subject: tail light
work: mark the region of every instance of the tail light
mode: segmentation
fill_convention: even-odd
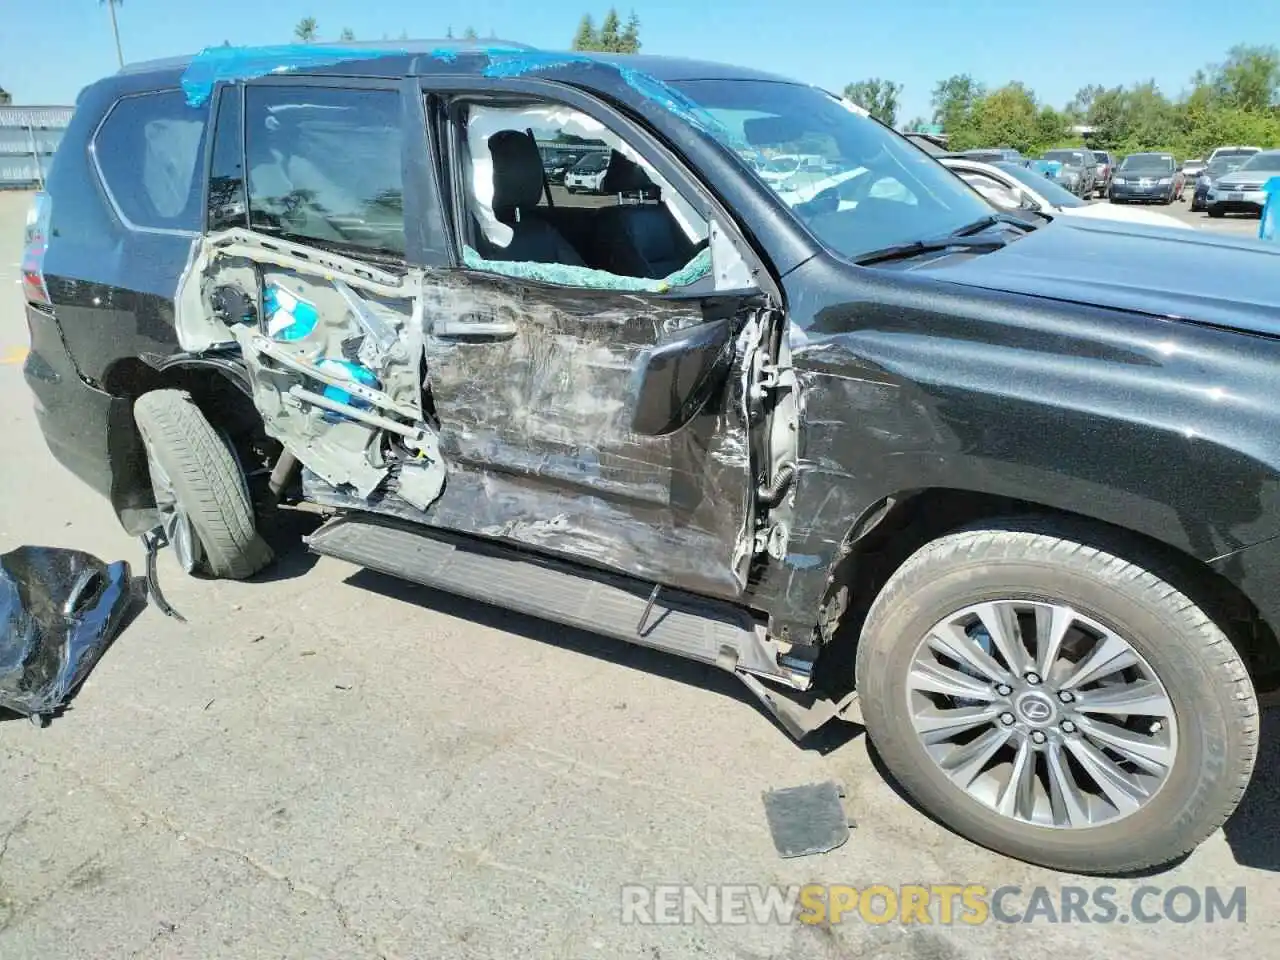
[[[47,193],[39,192],[35,196],[27,217],[21,266],[21,282],[27,302],[46,305],[51,303],[43,272],[43,261],[46,254],[51,211],[51,199]]]

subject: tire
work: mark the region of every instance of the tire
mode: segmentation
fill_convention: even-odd
[[[1241,657],[1222,631],[1184,594],[1149,570],[1088,543],[1088,537],[1031,531],[1029,522],[950,534],[918,550],[890,579],[868,612],[856,658],[857,687],[868,734],[890,772],[926,811],[971,841],[1016,858],[1054,868],[1092,874],[1122,873],[1165,864],[1192,850],[1225,822],[1244,794],[1256,757],[1260,719],[1255,693]],[[1027,602],[1064,604],[1125,639],[1166,697],[1172,712],[1140,716],[1168,716],[1172,720],[1137,734],[1171,738],[1166,747],[1171,760],[1164,780],[1136,810],[1106,822],[1075,827],[1034,823],[1003,814],[955,782],[929,753],[913,724],[913,705],[922,702],[907,680],[925,636],[957,611],[1001,597]],[[1047,675],[1041,687],[1022,687],[1053,705],[1053,718],[1039,717],[1052,738],[1049,747],[1032,747],[1030,788],[1044,792],[1042,811],[1049,810],[1047,764],[1054,741],[1062,744],[1057,756],[1066,757],[1067,716],[1091,717],[1082,702],[1076,715],[1050,695],[1054,690]],[[1013,697],[1011,710],[1026,711],[1026,693]],[[1007,711],[999,716],[1022,725],[1026,718]],[[1082,746],[1084,732],[1073,727],[1070,735]],[[1094,781],[1093,808],[1104,794]],[[1090,682],[1077,688],[1084,699]],[[995,774],[983,771],[974,782]]]
[[[1220,205],[1210,205],[1207,209],[1209,217],[1217,219],[1225,217],[1225,211]]]
[[[271,549],[256,531],[254,513],[242,470],[229,444],[212,426],[186,392],[177,390],[157,390],[139,397],[134,403],[134,415],[150,464],[161,469],[199,547],[199,555],[188,572],[205,572],[217,578],[244,579],[262,570],[273,558]]]

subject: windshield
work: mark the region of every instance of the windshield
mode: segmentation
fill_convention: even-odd
[[[1208,165],[1204,173],[1210,176],[1221,176],[1239,169],[1245,160],[1240,157],[1226,157],[1224,158],[1217,158]]]
[[[1093,154],[1094,158],[1100,163],[1106,164],[1110,162],[1110,158],[1107,153],[1100,151],[1094,151]]]
[[[1272,171],[1280,171],[1280,150],[1271,150],[1253,154],[1239,169],[1251,171],[1257,170]]]
[[[817,156],[831,173],[797,191],[793,183],[759,180],[782,198],[794,214],[825,246],[851,259],[889,246],[953,233],[995,213],[992,207],[960,179],[914,145],[881,124],[850,109],[838,99],[815,88],[783,82],[750,80],[690,80],[671,83],[706,115],[706,131],[741,156],[743,152],[782,151]]]
[[[1137,154],[1126,157],[1119,169],[1126,172],[1161,174],[1172,173],[1174,169],[1174,161],[1171,157],[1154,154]]]
[[[590,173],[599,172],[605,170],[607,166],[607,157],[603,154],[593,154],[585,157],[575,166],[573,172],[578,173]]]
[[[1064,208],[1072,208],[1086,206],[1085,202],[1047,177],[1012,162],[1002,161],[993,165],[1027,186],[1053,205]]]
[[[1084,155],[1081,151],[1058,150],[1046,152],[1043,156],[1043,160],[1059,162],[1065,165],[1081,167],[1085,166],[1085,160]]]
[[[1245,158],[1257,155],[1259,151],[1256,149],[1240,148],[1242,149],[1221,149],[1216,151],[1215,160],[1221,158]]]

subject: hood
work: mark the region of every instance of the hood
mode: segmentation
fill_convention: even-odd
[[[1247,183],[1251,184],[1255,183],[1264,184],[1273,177],[1280,177],[1280,170],[1259,170],[1237,170],[1218,178],[1216,182],[1218,186],[1226,187],[1235,184]]]
[[[994,252],[976,256],[946,258],[927,268],[934,277],[965,285],[1177,319],[1184,319],[1280,337],[1280,245],[1226,235],[1099,219],[1064,216]]]
[[[1109,220],[1135,224],[1143,224],[1185,230],[1195,229],[1191,225],[1168,214],[1131,206],[1121,206],[1103,203],[1099,203],[1078,207],[1059,208],[1059,212],[1067,216],[1078,217],[1094,220]]]

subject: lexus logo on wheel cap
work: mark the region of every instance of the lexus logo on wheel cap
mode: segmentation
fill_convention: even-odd
[[[1021,701],[1018,706],[1019,711],[1028,722],[1038,724],[1047,721],[1052,717],[1054,710],[1051,704],[1045,699],[1039,696],[1028,696]]]

